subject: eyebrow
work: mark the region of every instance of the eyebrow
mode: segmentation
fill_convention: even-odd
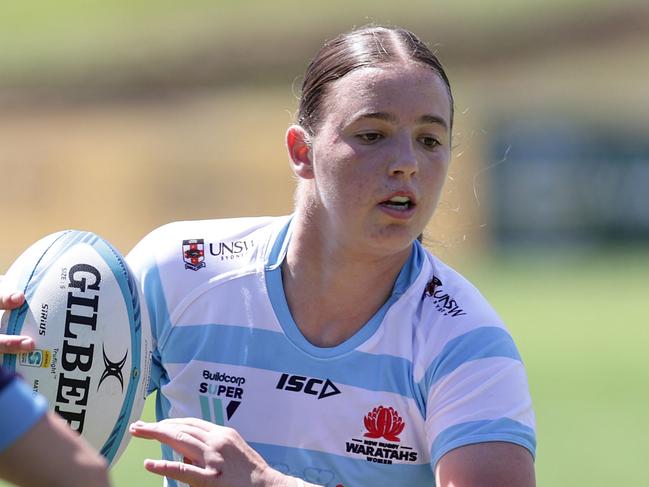
[[[398,119],[393,115],[388,113],[382,112],[373,112],[369,113],[363,113],[356,117],[354,121],[368,118],[372,119],[376,119],[384,121],[395,124],[398,123]],[[448,130],[448,125],[445,119],[439,116],[427,114],[420,117],[417,122],[421,124],[434,124],[441,125],[444,129]]]

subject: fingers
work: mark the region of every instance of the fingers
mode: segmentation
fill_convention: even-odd
[[[0,353],[17,354],[23,352],[29,352],[35,349],[35,345],[34,341],[31,337],[15,335],[0,335]],[[25,301],[25,295],[21,292],[16,292],[6,295],[0,295],[0,310],[11,310],[20,307]]]
[[[187,463],[178,462],[163,460],[159,460],[145,459],[144,464],[145,468],[150,472],[177,480],[195,486],[200,486],[207,485],[207,481],[211,478],[218,476],[219,472],[213,469],[207,468],[204,469]]]
[[[146,423],[138,421],[130,425],[130,433],[134,436],[146,439],[153,439],[168,445],[180,454],[202,463],[207,446],[205,442],[205,432],[190,425],[186,425],[173,423],[168,420],[164,420],[157,423]]]
[[[14,309],[20,306],[24,303],[25,299],[23,292],[14,292],[10,294],[0,296],[0,309]]]
[[[34,350],[35,346],[34,340],[30,337],[26,336],[12,335],[0,335],[0,353],[17,354],[23,352],[28,352]]]
[[[162,421],[162,422],[171,424],[188,425],[192,426],[206,432],[211,432],[223,427],[207,421],[198,418],[190,417],[186,417],[184,418],[169,418]]]

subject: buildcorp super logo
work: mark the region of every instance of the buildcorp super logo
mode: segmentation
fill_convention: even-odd
[[[362,438],[353,438],[346,443],[346,452],[365,457],[367,461],[376,463],[389,464],[396,462],[417,462],[417,452],[411,447],[401,444],[400,436],[406,427],[406,423],[393,407],[385,407],[381,405],[374,408],[365,415],[364,424],[366,431]]]
[[[202,418],[215,424],[224,425],[225,420],[230,420],[242,402],[244,393],[244,385],[246,381],[244,376],[231,375],[223,372],[204,369],[202,373],[203,382],[200,382],[198,389]]]

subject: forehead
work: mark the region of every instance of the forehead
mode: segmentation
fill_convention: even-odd
[[[370,67],[357,69],[329,85],[324,106],[326,111],[324,119],[332,121],[339,120],[343,122],[360,113],[376,113],[381,112],[393,114],[399,119],[418,119],[425,115],[432,115],[443,118],[450,125],[451,104],[447,88],[440,76],[431,69],[418,63],[391,64],[379,67]]]

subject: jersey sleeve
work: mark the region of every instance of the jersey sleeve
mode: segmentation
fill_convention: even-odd
[[[519,353],[508,331],[503,326],[484,326],[470,329],[448,340],[427,368],[424,383],[427,395],[426,430],[431,452],[431,462],[434,469],[441,457],[452,449],[471,444],[496,441],[514,443],[526,448],[534,456],[536,447],[534,414],[525,370]]]
[[[47,402],[41,395],[34,395],[30,388],[22,381],[10,375],[0,368],[0,452],[2,452],[34,426],[47,411]]]
[[[140,241],[126,257],[126,261],[133,273],[138,286],[145,301],[150,321],[153,343],[153,349],[150,380],[148,394],[160,388],[161,377],[166,373],[161,365],[159,346],[160,338],[169,326],[169,312],[162,286],[156,255],[156,236],[158,229]]]

